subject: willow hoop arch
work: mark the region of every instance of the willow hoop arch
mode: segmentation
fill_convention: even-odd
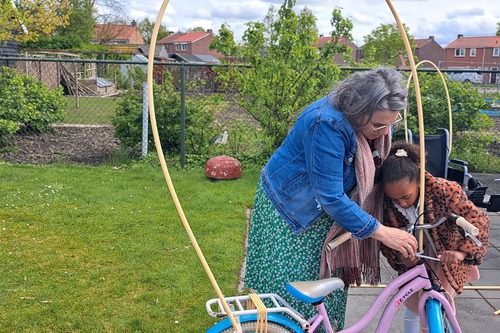
[[[148,58],[147,73],[148,98],[149,112],[151,124],[155,145],[161,166],[164,177],[173,201],[186,231],[199,259],[203,266],[214,289],[223,306],[236,332],[241,332],[241,328],[239,324],[235,319],[229,307],[225,301],[222,293],[201,250],[188,222],[178,198],[167,167],[160,141],[157,126],[154,108],[153,89],[153,69],[156,43],[159,30],[164,13],[168,4],[169,0],[164,0],[159,10],[158,15],[153,30]]]
[[[188,222],[176,193],[167,167],[158,133],[154,108],[153,89],[153,70],[155,50],[159,28],[169,0],[164,0],[159,10],[153,30],[151,41],[151,45],[148,56],[147,75],[149,113],[155,145],[164,177],[173,201],[191,242],[218,296],[236,332],[241,332],[241,328],[239,324],[235,319],[229,307],[225,301],[222,293],[200,248]],[[424,128],[420,88],[415,63],[413,58],[409,41],[398,15],[390,0],[386,1],[395,19],[405,45],[405,49],[409,60],[414,83],[416,97],[420,138],[421,166],[421,170],[425,171],[425,155]],[[423,200],[425,188],[421,185],[420,190],[420,213],[424,212],[424,205]],[[421,172],[421,184],[425,184],[425,172]],[[423,234],[420,232],[419,238],[423,239]]]
[[[424,63],[427,63],[433,66],[437,71],[440,76],[442,82],[444,87],[447,100],[449,119],[449,134],[450,134],[448,143],[449,147],[449,153],[452,149],[452,128],[453,130],[452,123],[452,114],[451,103],[448,88],[446,82],[442,73],[438,67],[432,62],[428,60],[423,60],[416,64],[417,68]],[[404,118],[405,138],[408,143],[407,120],[407,111],[408,107],[404,109]],[[412,73],[411,72],[407,82],[407,91],[409,88],[410,82],[412,77]]]
[[[420,87],[414,58],[412,53],[410,44],[402,23],[395,9],[390,0],[386,0],[387,3],[395,19],[402,38],[403,40],[410,65],[411,71],[413,78],[416,100],[419,129],[420,160],[420,184],[424,184],[420,188],[420,195],[419,199],[420,205],[419,214],[423,214],[424,210],[425,180],[425,136],[423,116]],[[421,229],[418,236],[419,238],[419,251],[423,251],[423,232]],[[421,225],[424,220],[420,220]]]

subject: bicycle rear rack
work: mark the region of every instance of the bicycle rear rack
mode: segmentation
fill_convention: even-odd
[[[303,327],[309,324],[307,320],[281,297],[276,294],[258,294],[259,298],[265,303],[268,313],[283,313],[287,314],[297,321]],[[228,305],[232,312],[233,316],[238,317],[244,315],[258,315],[257,309],[253,307],[253,303],[249,295],[243,295],[241,296],[227,297],[223,298]],[[216,318],[226,317],[227,315],[219,298],[211,299],[206,302],[206,308],[209,315]]]

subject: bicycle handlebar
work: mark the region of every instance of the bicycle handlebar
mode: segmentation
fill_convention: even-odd
[[[479,229],[473,225],[464,218],[460,216],[458,216],[454,214],[450,214],[452,217],[456,219],[455,222],[458,226],[462,227],[466,232],[473,236],[477,236],[479,233]]]
[[[327,244],[326,246],[328,250],[331,250],[335,248],[341,244],[352,238],[352,234],[349,232],[347,232],[337,237],[328,243]]]
[[[464,218],[450,212],[449,216],[453,218],[458,227],[462,229],[461,233],[463,237],[469,237],[473,241],[480,247],[482,247],[482,243],[475,237],[479,234],[479,229],[473,225]],[[406,228],[408,232],[412,232],[414,230],[424,230],[434,228],[446,221],[447,217],[443,217],[436,222],[432,223],[412,225],[408,225]],[[417,253],[416,255],[421,258],[440,261],[440,259],[423,255],[423,253]]]
[[[479,247],[482,247],[482,243],[475,237],[479,234],[479,229],[473,225],[464,218],[453,213],[449,213],[448,216],[452,218],[459,228],[460,227],[463,231],[461,232],[464,238],[468,237],[474,241]],[[428,229],[434,228],[446,221],[447,217],[445,216],[433,223],[410,225],[410,224],[406,226],[407,231],[411,233],[415,230]]]
[[[482,244],[476,237],[479,233],[479,229],[473,225],[464,218],[455,214],[451,213],[447,214],[454,219],[457,226],[461,227],[465,232],[464,237],[469,237],[481,248]],[[419,224],[411,224],[407,225],[406,230],[407,232],[412,233],[416,230],[422,230],[435,228],[441,224],[446,221],[446,217],[443,217],[437,221],[433,223]],[[328,242],[326,246],[328,250],[331,250],[343,243],[351,239],[352,235],[349,231]]]

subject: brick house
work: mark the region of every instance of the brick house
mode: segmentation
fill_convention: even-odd
[[[465,37],[460,33],[456,39],[445,47],[444,61],[440,67],[450,69],[470,69],[493,70],[499,70],[500,66],[500,36],[469,37]],[[500,73],[484,73],[485,82],[494,83],[500,83]]]
[[[130,25],[108,24],[96,24],[94,27],[94,31],[93,42],[98,44],[115,45],[140,45],[144,44],[144,40],[137,26],[135,19]]]
[[[223,56],[220,52],[210,50],[209,46],[211,42],[215,37],[212,29],[209,29],[205,32],[176,33],[161,39],[156,43],[159,45],[165,45],[168,54],[189,55],[210,55],[214,57],[219,58]]]
[[[339,43],[346,45],[350,47],[352,51],[351,52],[352,60],[357,61],[358,47],[352,42],[346,38],[340,36]],[[347,66],[351,64],[345,59],[340,55],[336,54],[334,57],[334,63],[340,66]],[[320,35],[318,39],[318,50],[319,48],[320,52],[324,45],[332,40],[332,36],[326,37]]]
[[[413,42],[415,46],[414,54],[418,59],[420,61],[426,60],[430,61],[439,67],[444,59],[444,51],[443,47],[436,42],[434,36],[430,36],[426,39],[414,39]],[[424,63],[420,66],[425,67],[434,67],[428,63]]]

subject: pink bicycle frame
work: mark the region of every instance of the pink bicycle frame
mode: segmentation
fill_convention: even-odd
[[[423,291],[419,298],[418,309],[420,315],[423,331],[428,333],[428,324],[425,309],[425,303],[428,298],[434,298],[442,304],[452,327],[455,333],[462,333],[452,308],[447,299],[440,293],[432,289],[431,282],[428,276],[427,270],[424,264],[419,264],[390,282],[377,297],[365,315],[354,325],[339,332],[346,333],[353,333],[360,332],[369,325],[387,299],[394,293],[396,293],[387,304],[380,319],[375,332],[377,333],[388,332],[395,314],[401,305],[413,294],[422,290]]]

